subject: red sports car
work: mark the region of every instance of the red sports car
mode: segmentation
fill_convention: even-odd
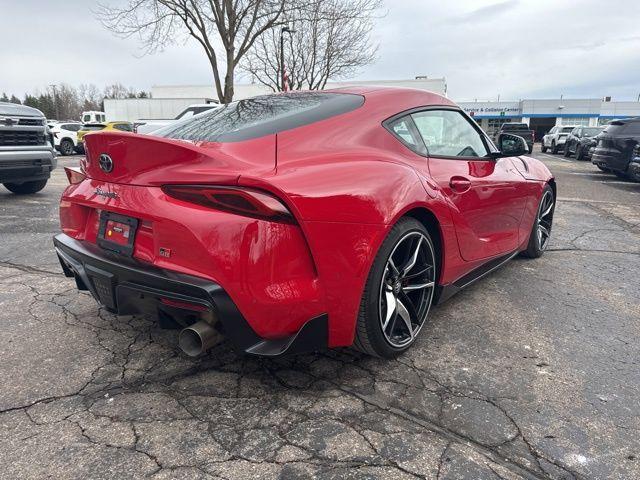
[[[162,326],[184,327],[178,339],[183,351],[195,356],[226,336],[241,351],[262,356],[351,345],[369,354],[392,358],[410,347],[429,318],[430,308],[519,253],[538,258],[549,244],[556,194],[554,178],[540,161],[522,155],[528,150],[523,138],[504,134],[498,149],[473,120],[448,99],[430,92],[393,88],[352,88],[329,91],[277,94],[241,100],[163,128],[152,136],[118,132],[96,133],[86,136],[86,156],[79,169],[66,169],[70,184],[62,196],[60,210],[62,232],[53,239],[64,272],[110,311],[122,314],[154,313]]]

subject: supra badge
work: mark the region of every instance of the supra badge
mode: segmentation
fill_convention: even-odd
[[[112,158],[109,155],[105,154],[101,154],[99,157],[99,165],[101,169],[102,170],[106,173],[110,173],[112,171],[114,166]]]
[[[103,190],[99,187],[95,189],[94,193],[95,195],[113,199],[117,199],[119,195],[115,192],[110,192]]]

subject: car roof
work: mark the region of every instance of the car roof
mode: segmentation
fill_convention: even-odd
[[[365,103],[359,110],[366,111],[375,116],[390,117],[405,111],[420,107],[439,106],[452,107],[461,110],[457,105],[447,98],[439,94],[426,90],[403,87],[379,86],[356,86],[358,85],[325,90],[323,92],[336,93],[343,93],[360,95],[365,97]]]
[[[202,104],[194,104],[188,105],[185,109],[197,107],[209,107],[213,108],[223,106],[218,103],[204,103]]]

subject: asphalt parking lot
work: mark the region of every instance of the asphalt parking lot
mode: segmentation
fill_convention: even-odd
[[[396,361],[376,360],[346,349],[272,360],[238,356],[224,343],[203,358],[191,359],[178,352],[175,331],[162,330],[146,317],[116,317],[98,308],[94,300],[61,274],[50,238],[58,231],[57,204],[67,179],[60,167],[43,193],[22,198],[0,191],[0,478],[186,478],[439,478],[446,479],[539,478],[640,478],[640,186],[598,171],[592,164],[540,153],[536,144],[536,154],[556,174],[559,196],[551,248],[539,261],[516,259],[436,309],[416,346]],[[78,156],[60,159],[61,165],[77,164]]]

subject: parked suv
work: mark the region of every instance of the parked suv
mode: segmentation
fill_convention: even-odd
[[[610,122],[602,133],[597,137],[597,144],[592,156],[592,163],[604,170],[609,170],[621,177],[627,177],[636,181],[640,181],[640,117],[626,120],[618,120]]]
[[[533,150],[533,145],[535,138],[535,132],[530,129],[529,125],[525,123],[513,122],[507,122],[502,124],[500,128],[496,133],[494,137],[494,140],[498,145],[501,134],[510,134],[519,136],[525,139],[527,144],[529,153],[531,154]]]
[[[603,131],[604,127],[576,127],[570,133],[565,142],[564,156],[568,157],[574,152],[576,160],[588,159],[590,155],[590,148],[596,144],[594,137]]]
[[[81,129],[82,124],[78,122],[49,122],[49,127],[52,134],[55,148],[63,155],[71,155],[78,151],[79,151],[78,145],[77,132]]]
[[[9,190],[17,194],[27,194],[34,193],[43,189],[48,181],[51,172],[57,164],[45,117],[39,110],[29,107],[10,103],[0,102],[0,182]]]
[[[564,145],[568,136],[574,128],[579,127],[576,125],[572,125],[568,126],[554,126],[547,134],[543,136],[542,141],[541,149],[544,154],[550,147],[552,153],[556,155],[561,148],[564,149]]]

